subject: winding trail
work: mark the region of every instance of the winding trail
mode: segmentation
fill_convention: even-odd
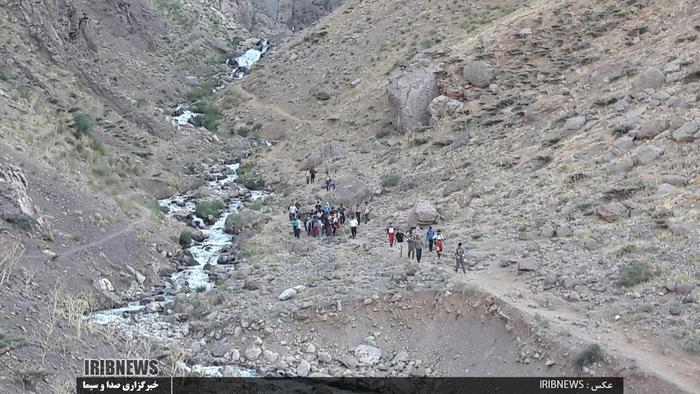
[[[247,91],[239,85],[235,85],[230,89],[234,92],[238,94],[242,97],[256,110],[263,113],[271,111],[281,117],[298,123],[307,124],[312,124],[312,121],[302,119],[290,113],[281,107],[277,105],[264,102],[257,96]]]
[[[44,259],[49,258],[53,260],[58,260],[88,249],[99,246],[119,237],[128,233],[135,231],[140,226],[144,226],[147,222],[144,218],[127,224],[116,231],[87,244],[82,245],[67,249],[60,252],[56,252],[56,256],[52,256],[44,254],[23,256],[26,259]]]

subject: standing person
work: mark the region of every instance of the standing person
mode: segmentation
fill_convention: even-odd
[[[310,183],[314,183],[315,181],[316,172],[314,168],[311,168],[309,171],[310,179]]]
[[[435,236],[435,242],[434,242],[438,258],[440,258],[442,254],[444,245],[444,237],[440,230],[437,230],[437,232]]]
[[[339,215],[338,213],[334,213],[336,214],[332,215],[332,220],[333,234],[335,237],[336,233],[336,231],[340,226],[340,222]]]
[[[329,177],[327,177],[326,180],[326,189],[327,191],[331,191],[331,185],[332,179]]]
[[[428,242],[429,250],[430,253],[432,253],[433,249],[434,238],[436,233],[435,232],[432,227],[433,226],[429,226],[429,228],[426,233],[426,238]]]
[[[306,216],[305,227],[307,234],[307,236],[311,236],[312,232],[312,226],[313,224],[312,215],[310,214]]]
[[[420,263],[422,255],[422,251],[424,243],[423,242],[423,237],[418,233],[416,233],[415,236],[414,240],[415,248],[415,254],[417,262]]]
[[[407,254],[410,261],[413,259],[415,255],[415,241],[414,237],[413,228],[411,228],[406,236],[406,241],[408,246],[408,250]]]
[[[310,170],[307,170],[305,174],[306,183],[307,185],[310,184],[311,174]]]
[[[302,224],[300,219],[295,217],[292,221],[292,226],[295,238],[300,238],[300,236],[301,228]]]
[[[327,201],[323,207],[323,211],[324,213],[329,214],[331,212],[332,208],[329,202]]]
[[[290,204],[289,208],[288,206],[289,219],[292,220],[297,217],[298,212],[298,208],[294,204]]]
[[[367,224],[370,220],[370,208],[368,204],[368,202],[365,202],[364,210],[363,215],[364,213],[364,223]]]
[[[359,219],[358,221],[355,217],[351,217],[350,221],[349,219],[349,224],[351,231],[351,236],[353,239],[356,238],[357,232],[357,227],[359,223]]]
[[[355,216],[357,220],[358,224],[358,226],[361,221],[361,207],[359,203],[358,203],[355,208]]]
[[[455,272],[458,272],[458,269],[461,267],[464,273],[466,274],[465,263],[464,258],[465,260],[465,252],[462,246],[462,243],[459,243],[457,248],[455,252],[455,256],[456,262]]]
[[[345,209],[342,203],[340,206],[338,210],[340,223],[342,225],[346,224],[345,223],[346,218]]]
[[[398,245],[400,253],[399,255],[400,259],[402,257],[403,249],[404,237],[404,233],[399,229],[396,230],[396,234],[395,236],[397,245]]]
[[[386,228],[386,232],[388,236],[389,246],[390,248],[393,247],[395,238],[395,229],[392,223],[389,223],[387,227]]]
[[[336,186],[335,180],[331,179],[330,178],[329,185],[329,191],[334,191]]]

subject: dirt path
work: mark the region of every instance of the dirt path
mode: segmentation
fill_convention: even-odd
[[[141,219],[130,223],[123,227],[119,230],[96,240],[90,243],[78,246],[59,252],[52,258],[57,260],[63,258],[73,255],[84,250],[99,246],[130,232],[135,231],[137,227],[145,225],[147,220]],[[51,256],[44,254],[39,255],[34,255],[22,256],[26,259],[44,259]]]
[[[566,324],[572,335],[592,343],[601,343],[608,351],[634,361],[641,370],[652,375],[656,375],[688,392],[696,392],[700,386],[700,365],[686,354],[672,350],[651,338],[630,328],[622,328],[610,323],[605,323],[600,327],[593,330],[587,327],[581,327],[570,324]],[[544,317],[551,323],[552,327],[563,327],[565,322],[584,321],[590,319],[569,308],[563,308],[559,306],[553,310],[532,307],[536,304],[535,295],[522,282],[518,280],[511,274],[496,269],[492,271],[475,271],[469,274],[469,279],[482,290],[497,297],[531,317],[538,315]],[[521,295],[517,302],[506,294],[515,290]],[[663,348],[663,354],[658,350]]]
[[[271,111],[281,117],[298,123],[309,124],[313,122],[306,120],[304,120],[290,113],[277,105],[264,102],[257,97],[240,86],[237,85],[231,88],[236,93],[237,93],[247,101],[256,111],[264,113]]]
[[[536,295],[516,276],[505,269],[495,267],[487,270],[469,271],[464,278],[485,293],[493,295],[530,318],[537,316],[547,319],[554,331],[565,328],[574,337],[590,343],[600,343],[607,353],[633,361],[640,370],[650,375],[654,375],[675,385],[678,389],[695,394],[700,386],[700,364],[688,354],[681,351],[672,349],[661,342],[642,332],[616,324],[611,316],[611,322],[601,322],[600,326],[594,328],[590,325],[584,327],[570,324],[577,321],[591,321],[590,317],[585,316],[569,307],[565,302],[550,309],[538,307]],[[381,246],[373,248],[374,253],[380,253],[390,261],[399,262],[398,248],[389,249],[384,243],[386,238],[379,223],[370,222],[370,226],[361,226],[356,240],[348,240],[348,244],[355,245],[370,242],[379,242]],[[428,253],[427,244],[420,264],[439,264],[436,269],[451,270],[455,264],[449,248],[440,261],[435,255]],[[404,258],[399,261],[406,263],[407,246],[404,244]],[[518,293],[518,298],[512,297],[513,293]]]

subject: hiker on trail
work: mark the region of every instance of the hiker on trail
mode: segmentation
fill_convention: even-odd
[[[408,250],[407,255],[410,261],[414,258],[415,254],[415,240],[414,238],[415,236],[413,232],[413,228],[411,228],[406,236],[406,241],[408,245]]]
[[[327,214],[329,214],[330,213],[332,208],[329,202],[326,202],[324,206],[323,207],[323,212]]]
[[[309,169],[310,183],[314,183],[315,181],[316,172],[314,168]]]
[[[414,240],[415,250],[415,254],[417,262],[420,263],[422,255],[422,251],[424,243],[423,242],[423,237],[418,233],[416,233],[415,236]]]
[[[363,211],[364,217],[364,221],[366,225],[370,220],[370,208],[367,201],[366,203],[365,201],[364,213]]]
[[[435,234],[434,241],[435,246],[438,258],[440,258],[442,254],[444,245],[444,237],[440,230],[437,230],[437,233]]]
[[[292,220],[297,217],[298,211],[298,209],[296,205],[292,204],[290,204],[289,208],[288,206],[289,219]]]
[[[334,237],[337,229],[340,228],[340,221],[338,213],[336,211],[336,213],[332,215],[332,220],[331,218],[332,224],[332,229]]]
[[[322,229],[321,231],[322,223],[320,217],[317,216],[313,221],[313,236],[317,237],[318,240],[321,240],[322,236]]]
[[[300,238],[300,235],[302,223],[301,220],[295,217],[291,222],[295,238]]]
[[[400,259],[402,257],[403,249],[404,237],[404,233],[399,229],[397,229],[396,232],[395,239],[396,237],[396,242],[399,248],[400,253],[399,254]]]
[[[346,218],[345,209],[343,205],[344,204],[341,204],[338,210],[339,218],[341,226],[342,225],[346,224],[345,223]]]
[[[431,225],[429,227],[426,234],[426,238],[428,242],[429,250],[430,253],[432,253],[433,249],[434,239],[436,234]]]
[[[331,183],[333,182],[331,178],[329,177],[327,177],[326,182],[326,189],[327,191],[331,191]]]
[[[353,239],[356,238],[357,232],[357,227],[359,223],[359,219],[358,221],[355,217],[351,217],[350,221],[349,219],[349,224],[351,231],[351,236]]]
[[[359,203],[358,203],[355,208],[355,216],[357,220],[358,224],[358,226],[361,221],[361,207]]]
[[[330,214],[326,214],[325,216],[324,214],[324,226],[326,230],[326,237],[330,237],[334,235],[332,223],[330,218]]]
[[[455,257],[456,261],[455,272],[459,272],[458,271],[461,266],[463,273],[466,273],[465,264],[465,252],[462,246],[462,243],[459,243],[457,248],[455,252]]]
[[[305,174],[306,183],[307,185],[310,184],[311,180],[311,170],[307,170]]]
[[[308,214],[305,221],[305,227],[307,234],[307,236],[311,236],[312,234],[313,219],[311,214]]]
[[[389,224],[386,229],[386,232],[388,236],[389,246],[390,248],[393,247],[395,239],[395,229],[392,223],[389,223]]]
[[[336,185],[335,180],[331,179],[330,178],[328,189],[329,187],[329,191],[331,191],[335,190]]]

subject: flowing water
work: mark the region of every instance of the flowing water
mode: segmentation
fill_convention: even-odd
[[[168,332],[169,323],[162,320],[161,311],[168,308],[178,295],[189,297],[191,293],[211,290],[215,285],[208,275],[207,266],[217,266],[223,249],[231,246],[233,237],[225,232],[225,220],[243,205],[244,201],[252,201],[264,197],[265,193],[261,191],[251,191],[236,182],[238,178],[237,171],[239,164],[226,165],[223,171],[210,173],[211,180],[205,186],[213,195],[206,200],[226,199],[230,192],[237,190],[240,197],[228,199],[227,207],[213,224],[207,225],[203,219],[194,216],[196,205],[192,191],[159,201],[160,206],[168,208],[167,216],[173,218],[192,218],[184,223],[198,228],[204,235],[205,239],[201,242],[194,242],[188,249],[196,261],[196,265],[190,266],[172,274],[164,289],[119,307],[95,312],[85,318],[102,325],[111,325],[121,332],[129,332],[134,335],[150,338],[160,339],[163,332]],[[180,366],[185,372],[209,376],[252,376],[254,371],[230,365],[216,366],[205,366],[199,365],[190,367],[184,365]],[[233,269],[234,265],[221,265],[227,269]],[[176,340],[178,335],[174,334],[172,339]]]

